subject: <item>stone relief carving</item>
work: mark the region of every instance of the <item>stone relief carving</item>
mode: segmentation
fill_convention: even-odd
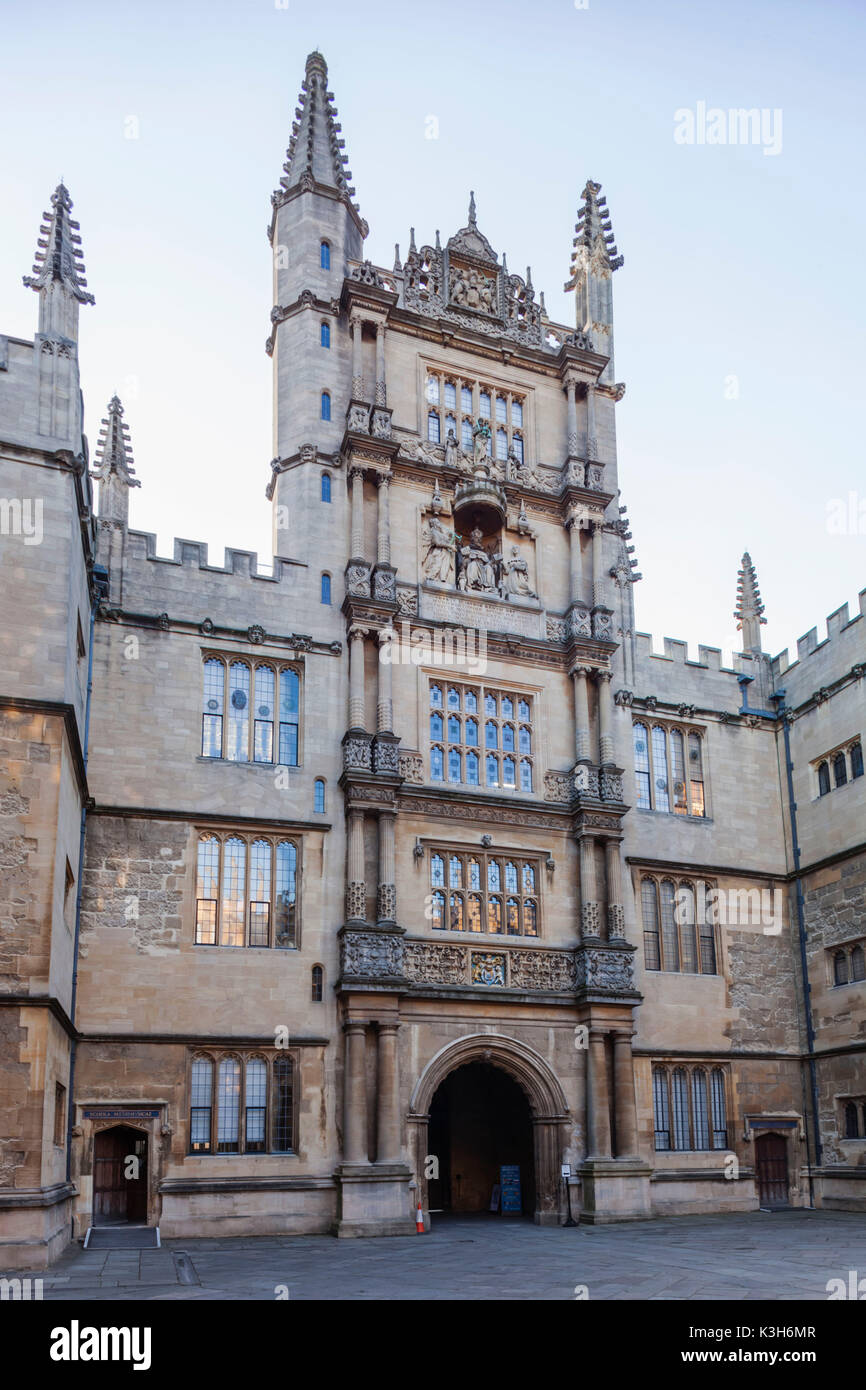
[[[577,947],[576,958],[577,988],[613,994],[634,992],[633,955],[632,951],[588,946]]]
[[[509,953],[510,981],[512,987],[537,990],[572,991],[576,988],[577,973],[574,954],[570,952],[559,952],[532,950],[513,950]]]
[[[404,953],[402,936],[383,933],[349,931],[344,934],[341,941],[342,975],[363,978],[403,977]]]
[[[572,634],[578,636],[592,636],[590,610],[577,604],[570,612],[570,625]]]
[[[462,946],[410,941],[405,944],[405,969],[407,977],[414,982],[432,984],[465,984],[468,964],[468,949]]]
[[[397,588],[396,593],[396,598],[398,613],[401,616],[412,616],[417,615],[418,609],[418,599],[417,590]]]
[[[349,737],[343,745],[343,758],[344,770],[371,770],[372,765],[371,752],[371,742],[369,738]]]
[[[546,771],[544,775],[544,801],[561,802],[569,802],[572,796],[573,788],[573,775],[569,772]]]
[[[394,603],[396,594],[396,581],[395,574],[392,570],[384,569],[376,569],[373,578],[373,595],[377,600]]]
[[[599,772],[597,768],[581,762],[574,770],[574,789],[579,794],[587,796],[598,797],[599,793]]]
[[[370,567],[362,563],[348,565],[346,572],[346,584],[347,592],[350,596],[363,597],[369,597],[371,592],[370,579]]]
[[[529,583],[529,571],[527,561],[521,556],[518,546],[512,545],[509,560],[504,563],[504,587],[506,594],[537,599],[538,595],[531,587]]]
[[[399,741],[395,739],[382,740],[376,739],[374,746],[374,754],[373,765],[375,773],[398,773],[399,767]]]
[[[423,784],[423,759],[421,753],[400,753],[398,760],[398,770],[401,777],[406,781],[413,784]]]
[[[424,526],[422,538],[425,548],[423,563],[423,571],[426,579],[453,586],[455,569],[456,534],[447,521],[434,514]]]
[[[491,986],[506,986],[506,975],[505,956],[501,954],[471,952],[471,982],[476,985]]]
[[[622,802],[624,793],[623,775],[619,772],[614,772],[603,768],[600,775],[601,785],[601,796],[603,800]]]
[[[546,621],[546,634],[549,641],[563,642],[567,640],[569,633],[569,624],[564,620],[548,617]]]

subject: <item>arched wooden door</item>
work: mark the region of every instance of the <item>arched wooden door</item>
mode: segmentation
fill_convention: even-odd
[[[771,1132],[757,1135],[755,1141],[755,1159],[760,1205],[766,1208],[780,1208],[789,1206],[787,1144],[784,1136]]]
[[[93,1225],[110,1225],[126,1223],[143,1224],[147,1219],[147,1134],[127,1126],[117,1126],[97,1132],[94,1143],[94,1192]]]

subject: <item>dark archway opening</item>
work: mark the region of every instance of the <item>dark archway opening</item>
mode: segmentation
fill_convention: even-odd
[[[148,1138],[143,1132],[128,1126],[116,1126],[96,1133],[94,1144],[94,1189],[93,1224],[102,1226],[132,1223],[136,1225],[147,1221],[147,1172]]]
[[[494,1186],[500,1183],[502,1166],[519,1168],[522,1215],[533,1216],[536,1202],[532,1113],[527,1099],[520,1086],[503,1070],[487,1063],[473,1062],[455,1069],[440,1084],[431,1103],[427,1152],[439,1162],[439,1176],[429,1178],[429,1209],[455,1213],[489,1213]]]

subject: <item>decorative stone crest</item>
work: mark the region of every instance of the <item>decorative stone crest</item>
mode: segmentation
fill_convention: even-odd
[[[506,985],[506,977],[505,956],[500,954],[471,952],[471,984],[489,987],[501,987]]]
[[[629,949],[622,949],[600,946],[578,946],[576,954],[577,989],[613,995],[623,994],[634,995],[633,952]]]

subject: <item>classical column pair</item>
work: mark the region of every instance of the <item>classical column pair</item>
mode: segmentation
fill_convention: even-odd
[[[351,1018],[344,1025],[346,1041],[344,1092],[344,1159],[347,1164],[369,1164],[367,1124],[367,1091],[366,1034],[369,1025],[367,1021]],[[397,1049],[398,1022],[385,1021],[377,1023],[377,1138],[376,1163],[398,1163],[401,1158],[401,1142],[399,1118],[399,1083]]]
[[[609,1081],[606,1042],[608,1030],[590,1025],[587,1059],[586,1095],[587,1121],[587,1158],[612,1158]],[[616,1158],[637,1157],[637,1127],[631,1032],[616,1028],[610,1031],[613,1045],[613,1093],[616,1134]]]
[[[601,939],[601,905],[597,879],[595,844],[595,838],[586,834],[579,842],[580,864],[581,926],[583,937]],[[621,845],[618,839],[608,837],[604,840],[607,895],[607,940],[612,942],[625,940],[625,922],[623,902]]]
[[[365,657],[365,639],[371,633],[369,628],[355,624],[349,630],[349,730],[366,731]],[[392,664],[390,660],[381,660],[381,653],[377,666],[377,733],[393,733],[393,723]],[[378,632],[379,647],[387,646],[391,640],[383,629]]]
[[[567,400],[567,454],[569,459],[576,459],[578,455],[578,427],[576,390],[578,382],[573,378],[567,378],[565,385]],[[597,457],[595,395],[595,386],[588,382],[585,387],[586,417],[585,457],[588,461]]]
[[[598,692],[598,760],[601,767],[615,762],[612,732],[612,718],[611,671],[579,665],[573,669],[575,704],[575,742],[576,762],[591,761],[590,744],[590,723],[587,684],[587,678],[594,677]]]
[[[365,811],[358,807],[350,807],[348,815],[347,892],[346,916],[349,921],[366,922],[366,886],[364,833]],[[378,815],[379,853],[377,900],[377,921],[388,924],[396,921],[395,826],[396,811],[379,811]]]
[[[350,318],[350,325],[352,336],[352,399],[361,402],[365,400],[362,355],[362,340],[364,320],[360,314],[353,313]],[[377,406],[385,407],[387,401],[385,370],[385,323],[376,321],[376,377],[374,401]]]

